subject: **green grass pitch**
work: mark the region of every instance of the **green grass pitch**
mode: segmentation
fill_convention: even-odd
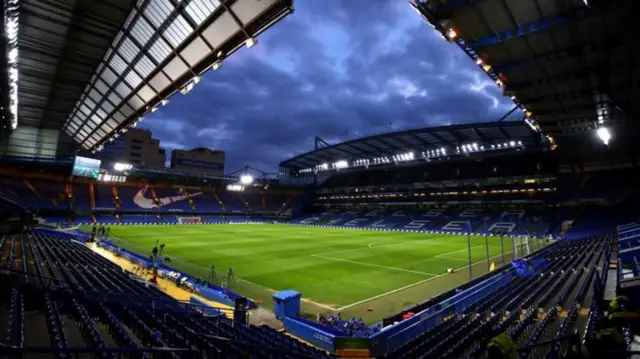
[[[361,316],[372,322],[469,280],[467,235],[455,235],[308,227],[264,224],[232,224],[226,225],[187,225],[165,226],[159,225],[111,226],[111,236],[116,238],[115,243],[139,254],[147,255],[157,241],[166,245],[165,253],[174,259],[170,266],[196,276],[209,279],[210,265],[214,264],[219,278],[232,267],[236,280],[233,289],[249,298],[262,300],[265,306],[271,307],[273,291],[291,289],[303,293],[303,310],[306,314],[340,311],[344,314]],[[485,240],[488,241],[490,262],[502,265],[503,244],[506,263],[513,258],[512,243],[509,238],[491,237],[471,236],[472,271],[475,278],[488,270]],[[518,249],[524,254],[537,248],[535,243],[529,243],[533,247]],[[447,273],[448,268],[457,269],[452,275]]]

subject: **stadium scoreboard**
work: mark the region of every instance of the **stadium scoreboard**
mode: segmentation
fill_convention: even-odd
[[[101,160],[85,157],[80,156],[76,156],[73,163],[72,176],[79,177],[84,177],[94,179],[98,179],[100,172],[101,164]]]

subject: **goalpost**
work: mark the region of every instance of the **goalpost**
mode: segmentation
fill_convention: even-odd
[[[202,217],[196,216],[183,216],[185,217],[178,216],[177,219],[178,219],[178,223],[183,224],[198,224],[203,223]]]

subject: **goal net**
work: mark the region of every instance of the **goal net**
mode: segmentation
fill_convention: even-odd
[[[195,216],[190,216],[188,217],[178,217],[178,223],[183,224],[196,224],[203,223],[202,218],[203,217]]]

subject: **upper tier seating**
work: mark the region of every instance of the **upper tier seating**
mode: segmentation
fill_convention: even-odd
[[[9,344],[16,346],[50,346],[58,349],[56,358],[69,358],[65,348],[86,348],[97,351],[96,357],[107,358],[117,357],[101,348],[126,348],[126,357],[147,358],[286,358],[320,358],[329,357],[326,353],[264,326],[245,325],[220,316],[206,317],[193,307],[178,303],[153,286],[147,285],[83,245],[60,236],[35,232],[6,237],[0,240],[1,266],[11,269],[12,275],[3,276],[1,294],[7,309],[7,319],[0,330]],[[163,349],[164,356],[158,350],[151,347]]]

